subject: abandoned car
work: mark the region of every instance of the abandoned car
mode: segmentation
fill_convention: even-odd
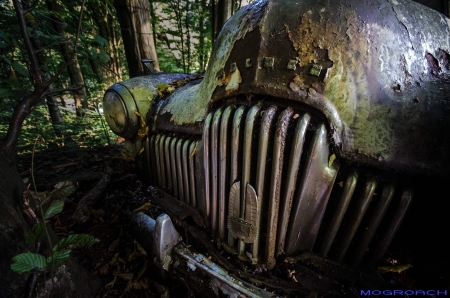
[[[305,253],[351,268],[373,269],[383,257],[412,202],[418,184],[416,177],[445,176],[450,168],[450,103],[449,98],[450,20],[436,11],[407,0],[389,0],[369,1],[264,0],[254,2],[237,12],[225,25],[215,43],[205,76],[156,72],[115,84],[106,91],[104,98],[105,117],[112,131],[127,140],[127,151],[141,156],[155,202],[168,211],[154,220],[142,213],[135,219],[152,231],[153,239],[148,239],[160,266],[167,269],[174,257],[183,259],[192,267],[205,272],[224,290],[250,296],[270,296],[274,294],[230,275],[211,260],[184,246],[170,218],[190,218],[197,227],[208,234],[210,241],[227,251],[233,259],[263,266],[269,271],[283,258],[292,258]]]

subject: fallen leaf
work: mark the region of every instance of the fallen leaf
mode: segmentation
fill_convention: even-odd
[[[133,213],[135,213],[141,211],[147,211],[151,205],[151,204],[152,203],[148,202],[144,204],[140,207],[134,210],[133,209]]]
[[[124,280],[129,281],[133,280],[133,278],[134,274],[132,273],[116,273],[113,275],[119,277]]]
[[[403,265],[394,265],[382,266],[378,267],[378,271],[381,273],[392,272],[400,273],[406,270],[411,267],[414,267],[410,264],[407,264]]]

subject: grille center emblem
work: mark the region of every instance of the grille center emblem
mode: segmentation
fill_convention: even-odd
[[[227,226],[229,234],[232,238],[239,239],[247,243],[253,243],[255,240],[259,232],[257,220],[258,209],[260,208],[255,190],[250,184],[247,184],[245,190],[241,191],[241,182],[235,182],[231,187],[229,199],[229,209]]]

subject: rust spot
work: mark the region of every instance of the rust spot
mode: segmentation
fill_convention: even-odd
[[[425,57],[427,61],[428,65],[429,72],[432,74],[437,75],[441,70],[441,68],[438,61],[432,54],[428,53],[426,53]]]

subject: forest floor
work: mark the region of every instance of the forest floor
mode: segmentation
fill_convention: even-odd
[[[62,150],[36,152],[34,159],[34,174],[38,191],[51,191],[57,182],[68,181],[78,182],[79,187],[75,194],[66,199],[63,212],[52,218],[51,223],[56,234],[62,238],[74,233],[90,234],[101,241],[89,247],[81,247],[73,250],[73,255],[78,262],[100,280],[101,286],[98,293],[93,293],[92,297],[215,297],[213,290],[207,285],[203,287],[188,280],[189,276],[171,272],[164,278],[153,264],[153,260],[145,252],[129,231],[129,226],[120,215],[121,209],[126,208],[134,210],[151,201],[151,195],[146,191],[147,186],[138,176],[134,163],[125,160],[120,153],[120,145],[92,149]],[[420,231],[416,231],[418,236],[404,236],[400,243],[395,242],[390,252],[390,262],[394,264],[398,260],[403,263],[412,262],[413,267],[398,272],[376,273],[376,278],[383,280],[394,289],[446,290],[450,293],[450,281],[448,247],[430,247],[415,249],[410,246],[419,241]],[[79,201],[95,187],[101,178],[106,167],[112,168],[113,172],[110,183],[90,212],[90,219],[82,225],[71,218]],[[287,262],[276,267],[271,273],[256,267],[246,266],[240,268],[251,274],[261,274],[270,279],[283,278],[288,281],[298,282],[300,278],[307,278],[300,268]],[[288,297],[339,297],[358,296],[360,289],[357,284],[339,283],[328,277],[327,281],[338,287],[338,294],[319,293],[312,291],[290,292]],[[18,156],[18,168],[22,179],[30,179],[31,154]],[[448,238],[448,220],[438,223],[442,232],[432,234]],[[147,213],[157,215],[162,211],[158,206],[152,203]],[[318,280],[323,278],[318,274]],[[416,228],[412,222],[412,229]]]

